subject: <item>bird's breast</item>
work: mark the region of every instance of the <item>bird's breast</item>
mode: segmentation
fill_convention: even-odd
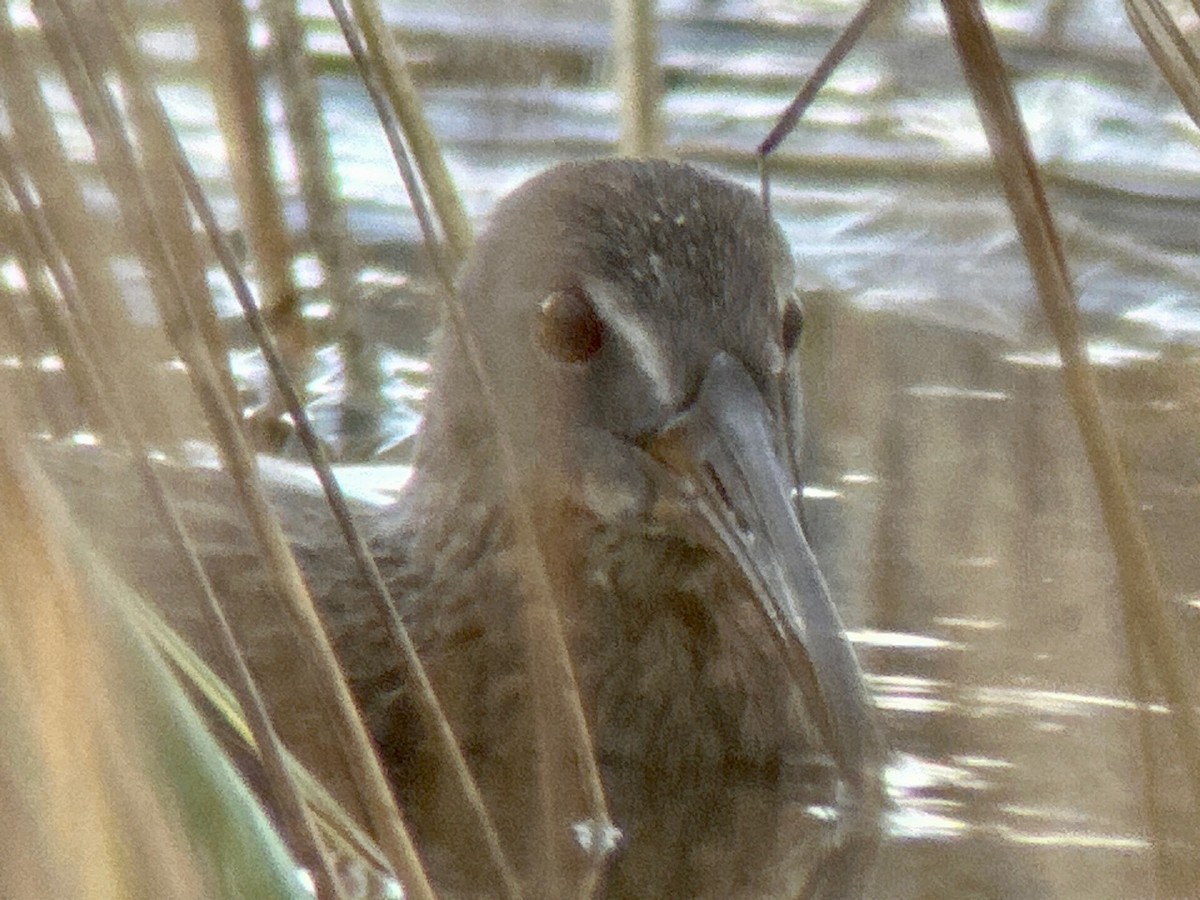
[[[605,764],[634,767],[659,784],[692,777],[708,779],[714,771],[731,769],[768,774],[788,755],[802,752],[813,745],[799,688],[791,682],[776,638],[744,582],[723,558],[680,537],[648,529],[624,534],[596,534],[580,568],[582,582],[571,617],[574,658],[601,757]]]

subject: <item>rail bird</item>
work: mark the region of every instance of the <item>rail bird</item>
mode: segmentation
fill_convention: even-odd
[[[531,522],[543,577],[557,606],[612,817],[622,836],[600,884],[605,896],[783,896],[848,879],[820,874],[818,864],[838,843],[838,814],[873,793],[884,750],[860,669],[802,528],[799,512],[802,408],[797,359],[802,314],[795,302],[791,254],[780,230],[752,192],[689,165],[662,161],[605,160],[561,165],[527,182],[499,203],[457,282],[466,328],[445,327],[433,355],[431,387],[412,480],[395,506],[368,515],[364,526],[514,864],[528,874],[538,853],[528,652],[520,620],[529,598],[515,515]],[[465,827],[414,709],[407,678],[348,558],[310,495],[277,485],[281,513],[401,803],[436,878],[448,894],[487,895],[488,866],[454,847]],[[321,727],[286,702],[298,663],[255,610],[264,585],[240,529],[209,513],[200,527],[204,556],[246,637],[248,651],[293,744]],[[222,505],[222,489],[209,485],[189,489],[197,504]],[[162,583],[166,567],[144,560],[139,585]]]

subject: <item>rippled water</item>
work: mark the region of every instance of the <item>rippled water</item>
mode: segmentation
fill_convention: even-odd
[[[936,4],[899,4],[837,75],[781,154],[772,197],[813,300],[806,332],[815,473],[805,501],[819,553],[844,608],[896,754],[887,778],[894,803],[870,893],[874,897],[1019,897],[1116,898],[1193,895],[1200,887],[1188,859],[1193,819],[1162,710],[1151,713],[1152,761],[1139,740],[1112,564],[1093,491],[1021,253]],[[1035,147],[1044,164],[1114,425],[1126,449],[1181,632],[1193,638],[1199,591],[1196,429],[1200,382],[1196,369],[1199,140],[1114,2],[995,5],[993,11]],[[475,2],[394,4],[388,10],[417,66],[428,110],[472,215],[480,218],[501,194],[554,161],[609,152],[616,138],[616,101],[607,81],[609,26],[593,3]],[[715,164],[730,177],[754,183],[753,148],[854,7],[729,1],[664,3],[663,51],[671,89],[664,104],[670,143],[682,157]],[[424,392],[423,346],[431,322],[416,228],[370,108],[317,1],[307,6],[322,23],[312,41],[330,72],[321,82],[352,228],[370,266],[361,327],[376,336],[389,411],[359,454],[404,461]],[[233,203],[207,97],[185,80],[165,91],[185,140],[232,226]],[[331,429],[345,398],[339,352],[330,346],[315,363],[314,412]],[[1140,787],[1151,762],[1164,772],[1159,817],[1149,820]],[[169,71],[187,51],[168,28],[150,41]],[[314,321],[323,321],[319,266],[302,267]],[[251,385],[262,380],[256,354],[237,353],[235,366]],[[294,169],[280,163],[291,214],[300,217]],[[1164,880],[1155,887],[1156,845]]]
[[[898,754],[891,781],[897,802],[878,896],[983,896],[1114,897],[1191,896],[1197,885],[1191,864],[1168,863],[1172,881],[1156,890],[1152,879],[1155,845],[1167,855],[1189,851],[1190,806],[1162,708],[1150,713],[1150,754],[1141,747],[1111,555],[1081,448],[1060,390],[1054,358],[984,335],[914,322],[902,312],[864,316],[838,304],[815,354],[824,390],[813,406],[828,499],[810,500],[809,511],[837,594],[850,604],[859,647]],[[1117,431],[1126,449],[1180,634],[1194,643],[1194,619],[1186,605],[1200,576],[1194,560],[1194,404],[1195,366],[1191,351],[1135,353],[1110,341],[1103,344],[1101,380]],[[1139,793],[1150,765],[1164,773],[1166,811],[1154,825]]]

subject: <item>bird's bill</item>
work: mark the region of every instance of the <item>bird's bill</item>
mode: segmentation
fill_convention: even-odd
[[[814,714],[845,781],[852,790],[863,786],[880,762],[882,745],[861,671],[812,550],[802,530],[793,499],[799,488],[779,458],[772,416],[759,388],[742,365],[727,353],[715,355],[694,404],[651,442],[650,451],[673,471],[678,481],[697,495],[709,528],[750,584],[789,655],[815,685],[809,685],[810,702],[815,702]]]

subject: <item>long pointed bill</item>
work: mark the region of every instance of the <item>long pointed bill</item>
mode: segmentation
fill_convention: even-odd
[[[697,493],[708,524],[747,579],[785,648],[809,685],[810,702],[826,742],[849,789],[861,792],[882,760],[883,746],[862,674],[813,553],[802,530],[792,498],[798,488],[778,457],[771,416],[761,393],[742,365],[725,353],[715,355],[693,406],[652,442],[651,451]]]

